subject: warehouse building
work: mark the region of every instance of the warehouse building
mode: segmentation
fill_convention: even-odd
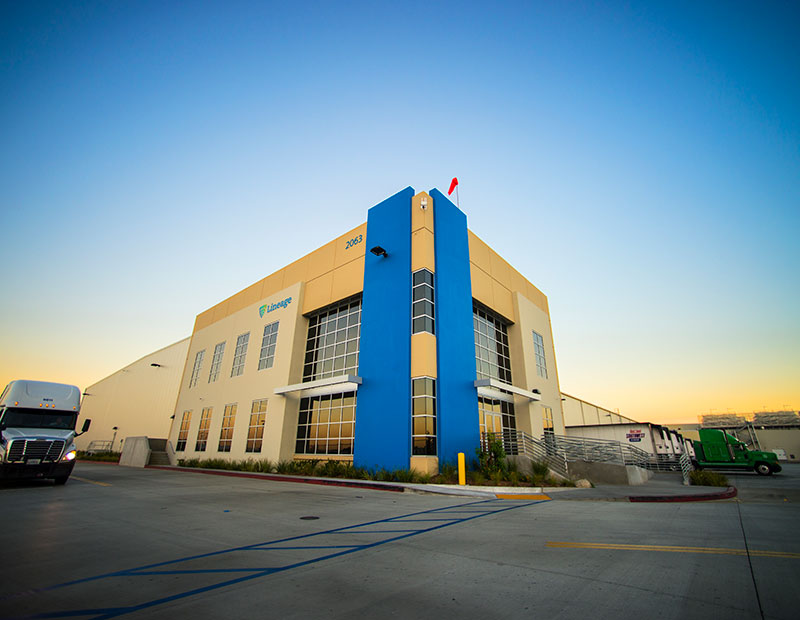
[[[138,436],[165,438],[169,432],[190,342],[189,337],[146,355],[86,388],[83,394],[81,406],[81,418],[93,420],[90,429],[75,439],[78,450],[105,451],[121,451],[124,438]]]
[[[466,216],[439,190],[417,193],[409,187],[368,210],[366,222],[198,315],[192,332],[169,438],[179,458],[242,458],[351,460],[359,467],[411,468],[434,473],[442,462],[455,462],[458,452],[474,454],[482,432],[519,431],[538,437],[546,431],[565,433],[547,297],[467,228]]]

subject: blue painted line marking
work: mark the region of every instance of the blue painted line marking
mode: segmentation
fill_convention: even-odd
[[[209,573],[231,574],[244,572],[249,573],[241,576],[133,605],[123,607],[93,608],[47,612],[23,616],[27,620],[38,618],[90,617],[94,620],[109,619],[252,580],[350,554],[477,519],[485,516],[498,514],[543,503],[550,500],[537,500],[516,504],[500,503],[496,500],[484,500],[478,502],[434,509],[308,534],[272,541],[268,541],[181,558],[75,580],[48,587],[2,597],[6,599],[31,594],[41,595],[47,592],[89,582],[118,577],[133,577],[149,575],[171,575]],[[344,533],[396,533],[392,531],[359,532],[355,529],[388,523],[396,523],[400,520],[419,515],[442,513],[449,509],[480,505],[489,507],[497,502],[497,509],[454,519],[439,519],[421,520],[437,523],[425,528],[400,531],[394,536],[361,545],[345,546],[341,545],[319,546],[319,550],[330,550],[335,551],[315,558],[271,568],[207,569],[180,569],[155,571],[154,569],[199,559],[211,558],[240,551],[265,550],[282,550],[282,547],[266,547],[280,543]]]
[[[298,546],[276,547],[260,547],[249,550],[254,551],[260,551],[264,550],[268,551],[275,550],[293,550],[316,549],[333,549],[340,548],[344,549],[351,548],[358,548],[364,545],[318,545],[316,546]]]
[[[166,570],[162,571],[129,571],[126,576],[139,576],[162,575],[197,574],[230,573],[261,572],[269,571],[274,569],[269,567],[255,567],[251,568],[205,569]]]
[[[407,519],[401,517],[391,521],[396,522],[402,523],[423,522],[428,522],[459,521],[462,519],[458,517],[435,519]]]
[[[369,531],[356,531],[338,532],[344,534],[372,534],[393,533],[418,532],[427,531],[427,529],[398,529],[396,530],[376,530],[371,532]]]

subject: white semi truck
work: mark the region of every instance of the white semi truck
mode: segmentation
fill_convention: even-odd
[[[58,486],[66,483],[74,467],[76,454],[75,437],[87,431],[91,421],[85,419],[81,433],[76,434],[75,429],[80,407],[80,390],[75,386],[55,383],[25,380],[17,380],[9,383],[0,396],[0,478],[52,478]]]

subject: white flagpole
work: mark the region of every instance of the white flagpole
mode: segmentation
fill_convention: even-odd
[[[457,206],[460,210],[459,193],[458,186],[457,184],[455,189],[456,191],[457,202]]]

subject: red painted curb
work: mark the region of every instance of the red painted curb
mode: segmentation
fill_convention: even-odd
[[[737,496],[737,489],[734,487],[728,487],[724,492],[692,495],[656,496],[631,496],[628,498],[630,502],[680,502],[707,501],[729,499]]]
[[[287,482],[356,488],[394,492],[404,492],[404,487],[363,481],[357,481],[338,479],[314,479],[273,474],[242,472],[231,470],[209,470],[189,468],[180,468],[168,466],[148,465],[146,469],[154,469],[211,475],[238,477]]]

